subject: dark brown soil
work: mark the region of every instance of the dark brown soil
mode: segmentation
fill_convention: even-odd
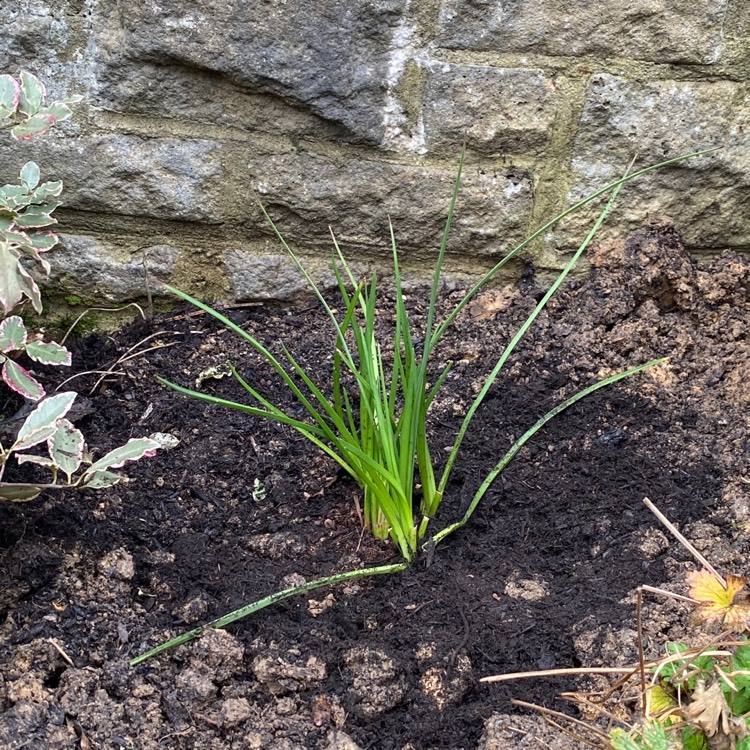
[[[472,425],[434,530],[457,518],[500,455],[547,409],[596,379],[661,355],[669,362],[596,394],[563,413],[526,446],[488,493],[469,525],[405,572],[293,598],[133,669],[127,661],[148,647],[299,580],[397,560],[394,550],[363,535],[355,512],[356,486],[294,431],[184,397],[157,384],[157,374],[190,386],[205,368],[230,360],[271,399],[290,405],[280,383],[248,348],[206,315],[170,314],[109,337],[91,336],[75,344],[74,363],[79,371],[104,369],[149,335],[141,349],[166,344],[122,364],[91,397],[95,411],[77,423],[98,452],[155,431],[177,435],[180,446],[127,468],[134,482],[97,493],[48,495],[30,504],[0,506],[0,640],[0,748],[412,748],[416,750],[533,747],[534,724],[508,704],[511,696],[551,706],[560,690],[576,688],[573,680],[537,680],[498,685],[480,684],[479,677],[508,671],[634,662],[634,590],[642,584],[679,586],[689,558],[666,535],[641,501],[648,495],[719,567],[743,573],[750,505],[748,258],[727,254],[699,267],[685,254],[676,229],[661,220],[627,241],[601,246],[593,253],[591,276],[566,286],[514,354]],[[488,291],[471,305],[442,344],[434,366],[451,359],[457,363],[431,415],[434,455],[445,455],[468,405],[505,345],[542,293],[531,278],[514,290]],[[262,305],[229,310],[231,318],[277,351],[280,339],[323,381],[329,372],[332,334],[324,314],[314,305],[288,310]],[[650,649],[681,633],[679,609],[658,603],[646,625]],[[205,390],[243,401],[244,393],[232,380],[207,380]],[[99,376],[87,374],[71,383],[85,394]],[[547,747],[574,747],[573,740],[546,737]],[[416,296],[410,301],[415,321],[424,313]],[[455,292],[442,301],[447,311],[460,297]]]

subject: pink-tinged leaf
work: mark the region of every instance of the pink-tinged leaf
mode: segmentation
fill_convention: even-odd
[[[47,440],[56,431],[59,421],[67,414],[73,403],[77,394],[73,392],[66,392],[43,399],[29,415],[20,429],[15,443],[11,450],[22,450]]]
[[[67,419],[61,419],[55,433],[47,442],[51,460],[66,474],[69,485],[72,481],[72,476],[79,468],[83,458],[85,443],[82,433]]]
[[[146,456],[153,456],[160,447],[159,443],[149,438],[134,438],[129,440],[126,444],[110,452],[92,464],[86,472],[84,477],[87,477],[98,471],[104,471],[111,468],[121,468],[126,462],[134,461]]]
[[[31,231],[27,233],[30,245],[38,252],[45,252],[55,247],[59,240],[57,234],[48,231],[42,232]]]
[[[10,388],[25,398],[33,401],[37,401],[45,396],[45,391],[41,384],[25,369],[12,360],[6,359],[2,368],[2,379]]]
[[[25,164],[20,173],[20,177],[27,190],[32,190],[37,187],[40,177],[40,171],[38,166],[34,161],[30,161]]]
[[[31,117],[37,113],[41,107],[45,96],[46,90],[44,84],[35,76],[23,70],[20,75],[21,86],[20,99],[18,108],[21,113]]]
[[[14,230],[2,231],[2,240],[13,246],[26,245],[31,241],[27,233]]]
[[[13,249],[8,241],[0,241],[0,302],[6,314],[10,313],[21,300],[23,293],[19,280],[20,274],[19,256],[17,251]]]
[[[49,457],[30,454],[18,454],[16,457],[18,464],[30,463],[54,470],[58,468],[55,462]]]
[[[26,502],[34,499],[42,492],[44,488],[36,485],[28,484],[17,484],[0,482],[0,499],[12,502]]]
[[[7,353],[21,350],[26,346],[28,332],[21,317],[15,315],[5,318],[0,324],[0,352]]]
[[[4,120],[9,118],[15,113],[20,100],[21,89],[17,81],[11,75],[0,75],[0,120]]]
[[[84,477],[84,482],[81,486],[86,488],[99,489],[116,485],[124,479],[122,476],[113,472],[99,470],[92,473],[87,473]]]
[[[34,341],[27,344],[26,348],[26,352],[29,357],[34,360],[41,363],[50,365],[71,366],[71,354],[66,348],[55,342]]]
[[[54,125],[56,119],[51,115],[36,115],[10,129],[11,135],[18,140],[28,140],[44,133]]]
[[[67,120],[72,114],[71,109],[62,101],[58,101],[41,108],[38,113],[42,115],[51,115],[55,117],[57,123]]]

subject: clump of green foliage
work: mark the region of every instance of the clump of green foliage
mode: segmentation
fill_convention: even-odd
[[[335,340],[330,379],[317,383],[282,343],[284,359],[279,359],[260,341],[211,306],[171,286],[165,288],[213,316],[258,351],[290,390],[306,418],[301,418],[298,411],[286,411],[270,401],[230,363],[227,368],[249,396],[249,403],[234,402],[162,379],[163,384],[189,396],[292,427],[327,454],[363,488],[364,503],[363,522],[379,539],[391,538],[406,562],[364,569],[325,578],[273,594],[199,628],[190,631],[132,660],[134,664],[197,636],[207,627],[222,627],[289,596],[351,578],[402,571],[423,547],[432,547],[467,523],[486,491],[524,444],[556,415],[594,391],[662,362],[659,358],[591,384],[541,417],[504,453],[480,485],[462,519],[428,536],[428,531],[439,510],[459,450],[473,418],[512,352],[594,239],[623,185],[637,176],[707,152],[683,155],[626,175],[580,201],[545,224],[501,260],[475,284],[442,322],[437,321],[437,303],[448,241],[459,191],[465,151],[461,158],[430,289],[424,330],[414,330],[405,304],[394,226],[389,226],[395,296],[393,334],[387,345],[379,341],[378,282],[376,273],[369,280],[356,278],[334,236],[332,267],[343,304],[337,313],[263,207],[268,223],[328,315]],[[451,368],[450,363],[432,380],[429,364],[442,336],[463,309],[500,269],[558,222],[606,193],[610,196],[581,245],[504,350],[473,401],[454,440],[442,472],[438,475],[428,439],[427,414]],[[415,487],[421,487],[421,499],[415,503]]]
[[[477,411],[512,352],[591,243],[624,182],[644,172],[677,161],[672,160],[627,176],[590,196],[544,225],[506,256],[472,288],[441,323],[435,316],[446,250],[459,191],[463,161],[462,156],[429,294],[425,329],[416,331],[410,320],[402,291],[402,281],[394,227],[389,226],[395,294],[395,321],[391,342],[378,341],[378,277],[374,273],[369,281],[356,278],[335,238],[332,268],[344,303],[338,316],[268,214],[267,219],[287,253],[296,264],[329,317],[335,340],[332,356],[332,370],[327,383],[316,382],[284,346],[284,361],[277,358],[266,346],[217,311],[174,287],[167,289],[214,316],[255,348],[285,383],[308,418],[302,419],[272,403],[230,364],[231,373],[249,395],[249,404],[232,402],[164,380],[167,385],[190,396],[291,426],[324,451],[362,486],[364,498],[364,523],[379,538],[391,538],[407,561],[413,558],[439,510],[459,449]],[[504,265],[561,219],[608,191],[610,200],[560,275],[510,342],[488,375],[466,414],[439,476],[427,437],[427,415],[450,370],[450,363],[431,381],[429,365],[440,340],[460,312]],[[483,482],[463,520],[432,537],[436,543],[467,521],[487,489],[525,442],[555,415],[591,392],[661,362],[654,360],[589,386],[542,417],[502,457]],[[415,486],[421,486],[421,501],[414,505]]]

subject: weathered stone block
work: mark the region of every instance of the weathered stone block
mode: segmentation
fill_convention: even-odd
[[[0,138],[0,182],[17,182],[19,168],[28,160],[35,160],[40,166],[43,179],[62,179],[64,183],[63,202],[66,207],[96,212],[210,222],[219,210],[216,201],[219,194],[219,163],[216,157],[217,144],[212,141],[147,138],[113,134],[105,134],[66,138],[57,133],[19,144],[7,138]]]
[[[613,217],[619,231],[635,228],[650,214],[665,214],[673,217],[685,235],[686,244],[694,248],[718,248],[750,245],[750,226],[747,219],[750,202],[750,151],[747,147],[747,128],[750,121],[750,85],[730,82],[687,82],[663,81],[639,83],[608,75],[597,75],[590,82],[575,144],[572,165],[573,185],[568,198],[571,203],[621,176],[633,156],[638,155],[638,167],[659,162],[673,156],[714,146],[723,146],[718,152],[638,178],[624,187]],[[583,238],[582,215],[573,215],[556,235],[557,243],[570,246],[572,235]]]
[[[438,151],[454,154],[464,139],[472,150],[488,156],[506,155],[540,155],[547,145],[556,110],[555,90],[552,81],[535,69],[509,69],[440,63],[436,61],[432,65],[427,79],[423,116],[427,145],[430,152]]]
[[[439,21],[438,43],[449,48],[526,52],[559,56],[606,55],[658,62],[709,63],[719,61],[722,50],[722,27],[728,0],[609,0],[605,3],[592,3],[588,0],[512,0],[508,2],[493,0],[443,0]]]
[[[223,2],[216,0],[122,3],[111,0],[102,0],[94,21],[93,43],[101,63],[95,72],[102,102],[115,109],[131,108],[141,91],[160,91],[159,67],[184,66],[221,80],[227,79],[250,94],[266,93],[278,96],[342,126],[353,138],[377,144],[383,136],[383,104],[386,95],[391,35],[407,0],[373,0],[364,4],[342,0],[267,0],[263,2]],[[170,102],[166,97],[162,102],[169,112]]]
[[[455,175],[454,168],[403,165],[348,156],[331,157],[326,155],[299,152],[274,155],[248,156],[245,163],[236,158],[226,165],[228,183],[245,187],[237,192],[234,209],[224,205],[225,216],[235,213],[235,221],[248,221],[250,226],[268,229],[259,211],[252,206],[250,191],[257,191],[281,231],[292,243],[311,242],[330,248],[329,224],[333,228],[343,247],[374,248],[381,257],[390,255],[388,216],[393,221],[397,243],[405,256],[433,259],[439,245],[450,201]],[[532,206],[532,188],[530,178],[518,169],[466,164],[449,247],[452,253],[491,254],[506,251],[522,239]]]
[[[302,295],[311,294],[311,290],[304,277],[292,260],[287,255],[275,254],[257,254],[244,250],[230,250],[225,256],[225,270],[230,286],[230,295],[235,301],[292,299]],[[323,262],[311,263],[307,258],[304,264],[318,286],[324,289],[332,288],[335,284],[335,278],[328,264]]]
[[[60,244],[50,252],[49,258],[52,268],[50,281],[55,287],[80,296],[85,300],[97,299],[118,302],[146,297],[146,273],[168,281],[180,253],[177,247],[166,245],[153,245],[139,252],[123,244],[110,240],[106,241],[86,235],[64,235],[60,237]],[[158,287],[151,283],[150,288],[153,295],[163,294]],[[144,250],[146,254],[146,266],[144,267]]]

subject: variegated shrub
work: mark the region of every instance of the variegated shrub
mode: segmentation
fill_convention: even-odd
[[[44,489],[108,487],[120,482],[123,476],[111,470],[154,453],[163,443],[151,438],[137,438],[95,460],[86,445],[83,435],[67,417],[77,393],[67,392],[47,397],[44,388],[32,374],[15,360],[21,355],[45,365],[71,365],[71,354],[66,348],[54,342],[45,342],[30,333],[21,317],[9,314],[27,298],[37,313],[42,313],[41,294],[33,273],[49,276],[50,264],[43,255],[57,244],[59,238],[49,228],[58,222],[51,214],[61,204],[56,200],[64,188],[61,181],[40,182],[40,170],[36,163],[29,161],[21,168],[19,183],[0,186],[0,305],[5,316],[0,323],[0,370],[3,382],[30,402],[36,403],[7,448],[0,443],[0,500],[20,502],[34,500]],[[45,105],[45,87],[35,76],[23,71],[19,76],[0,75],[0,130],[7,130],[14,139],[27,140],[42,134],[71,115],[70,105],[81,100],[79,95]],[[52,472],[51,482],[11,483],[2,481],[10,455],[15,455],[18,464],[34,464]],[[42,454],[25,452],[42,446],[47,450]]]

